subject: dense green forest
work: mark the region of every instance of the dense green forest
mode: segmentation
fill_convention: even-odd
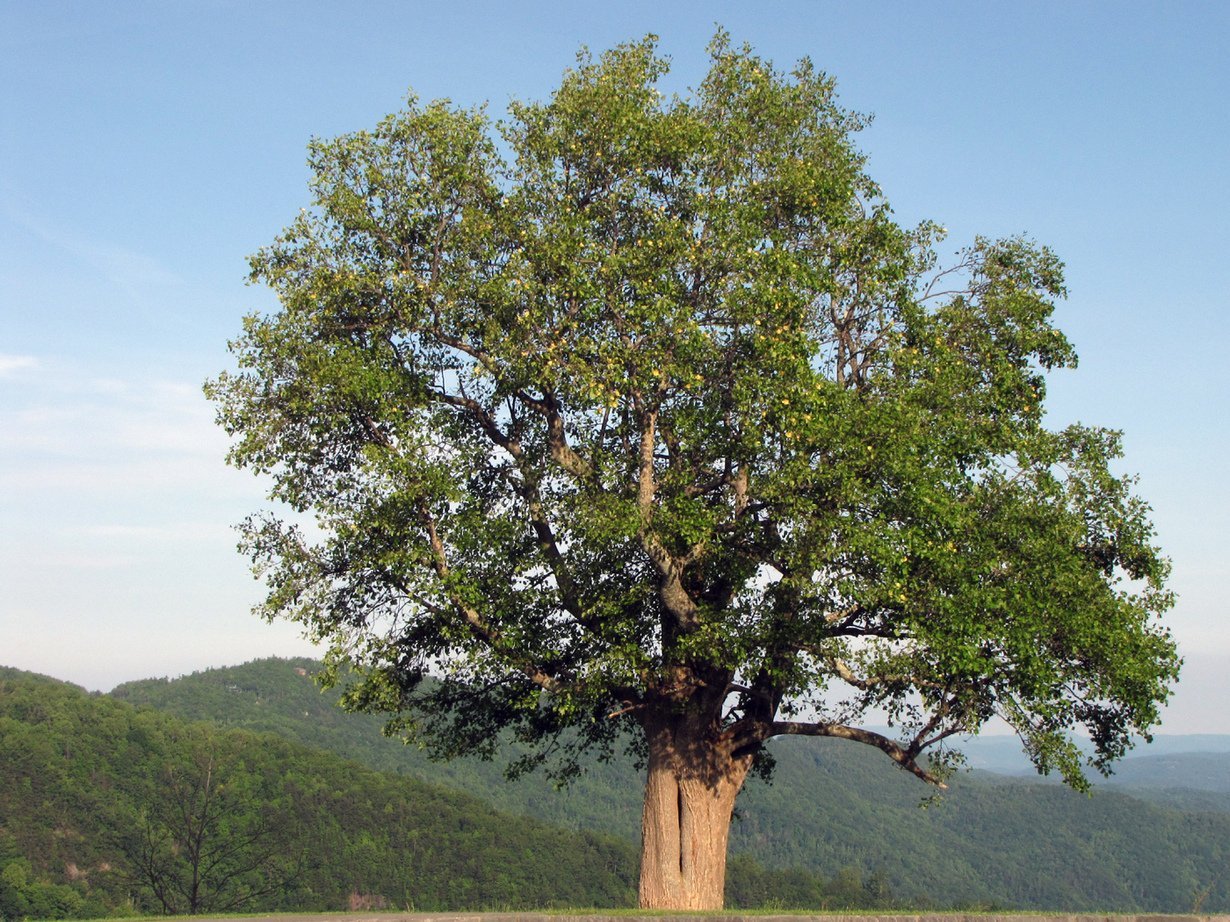
[[[631,841],[592,831],[562,830],[532,818],[501,813],[474,796],[403,775],[381,772],[275,735],[193,721],[42,677],[0,668],[0,919],[95,917],[113,914],[394,908],[447,909],[631,906],[635,900],[635,848]],[[847,868],[828,879],[798,870],[780,875],[746,859],[733,863],[729,886],[731,905],[881,906],[891,898],[883,878]],[[259,664],[272,678],[285,674],[303,679],[284,661]]]
[[[445,909],[632,906],[640,781],[630,762],[597,763],[574,787],[559,792],[537,775],[506,782],[499,762],[430,763],[420,751],[380,735],[380,718],[346,714],[312,682],[313,661],[266,660],[177,679],[130,683],[107,697],[46,678],[0,668],[0,919],[61,918],[144,912],[377,908]],[[1230,813],[1166,808],[1104,790],[1088,798],[1060,787],[977,773],[959,777],[940,803],[919,808],[930,791],[864,747],[823,740],[778,740],[776,782],[751,785],[740,800],[727,890],[729,905],[828,908],[896,905],[1084,910],[1225,912],[1230,905]]]
[[[773,785],[752,782],[741,796],[732,835],[732,889],[746,903],[774,900],[770,887],[762,899],[747,861],[755,860],[780,884],[791,872],[832,887],[857,877],[862,892],[889,894],[917,906],[991,906],[1038,909],[1148,911],[1230,910],[1230,814],[1211,810],[1225,802],[1216,790],[1152,793],[1175,806],[1147,802],[1102,787],[1089,797],[1054,784],[975,773],[958,776],[941,801],[922,809],[919,803],[933,793],[870,748],[835,740],[780,739],[772,745],[778,768]],[[382,737],[380,717],[345,713],[336,708],[336,692],[320,692],[310,677],[320,666],[310,660],[263,660],[232,668],[211,670],[173,681],[151,680],[119,686],[113,696],[222,726],[272,732],[310,746],[333,750],[373,767],[462,789],[503,811],[529,816],[574,829],[606,833],[631,843],[638,834],[641,783],[630,761],[596,764],[573,786],[560,792],[535,774],[510,783],[503,776],[504,763],[466,760],[432,764],[421,751]]]

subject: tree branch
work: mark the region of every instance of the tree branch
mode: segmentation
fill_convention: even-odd
[[[864,691],[878,685],[891,684],[904,684],[919,688],[927,688],[939,690],[946,690],[948,686],[942,683],[927,680],[906,674],[886,674],[861,677],[854,673],[846,662],[834,657],[826,657],[826,661],[835,674],[849,685]]]
[[[813,723],[790,721],[776,721],[771,724],[771,735],[825,736],[852,740],[879,748],[903,768],[925,781],[945,790],[947,785],[938,777],[917,764],[916,759],[918,752],[913,752],[885,736],[866,729],[831,723]]]
[[[519,440],[504,432],[492,414],[475,399],[465,395],[455,395],[440,391],[432,391],[433,395],[443,403],[464,410],[480,425],[493,443],[506,451],[515,461],[521,477],[513,480],[513,488],[526,504],[531,525],[555,577],[563,606],[578,622],[593,632],[597,623],[584,617],[584,608],[574,580],[563,556],[548,518],[538,485],[538,475],[532,470],[524,449]],[[547,406],[535,401],[538,406]]]
[[[645,410],[643,416],[640,447],[638,457],[637,504],[641,522],[639,533],[640,542],[659,574],[659,594],[665,610],[674,618],[677,625],[684,629],[693,629],[697,620],[697,606],[684,586],[682,580],[683,563],[675,558],[652,530],[653,503],[656,492],[656,480],[654,470],[657,410]]]
[[[494,650],[498,650],[511,657],[509,646],[505,644],[498,630],[487,622],[478,611],[466,603],[463,597],[449,585],[451,572],[446,559],[444,544],[438,533],[435,521],[424,505],[419,510],[422,523],[427,532],[432,555],[432,566],[457,614],[463,618],[473,635],[482,643]],[[543,689],[556,692],[562,687],[557,679],[545,671],[540,665],[529,662],[512,660],[515,667]]]
[[[563,469],[579,480],[593,483],[596,476],[592,465],[574,450],[568,443],[559,402],[553,395],[548,394],[543,404],[546,410],[547,426],[547,441],[551,458]]]

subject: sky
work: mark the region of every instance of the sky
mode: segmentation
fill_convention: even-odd
[[[249,612],[262,593],[236,549],[235,523],[265,504],[263,483],[224,464],[227,442],[201,392],[202,382],[231,365],[227,346],[247,313],[275,308],[270,292],[246,285],[246,256],[270,241],[308,203],[307,140],[365,128],[400,106],[408,90],[502,113],[511,99],[544,99],[584,44],[595,51],[654,32],[674,64],[664,88],[684,92],[701,79],[716,22],[782,68],[805,56],[836,79],[843,104],[875,117],[858,142],[902,223],[933,219],[948,227],[953,250],[976,237],[1025,233],[1055,249],[1067,264],[1069,295],[1056,317],[1081,354],[1080,368],[1051,377],[1049,422],[1078,420],[1124,430],[1127,472],[1153,507],[1159,542],[1173,560],[1178,604],[1167,619],[1187,662],[1161,728],[1164,733],[1230,732],[1230,640],[1223,587],[1230,582],[1227,306],[1230,289],[1230,57],[1230,5],[1218,2],[706,2],[372,2],[0,0],[0,662],[102,690],[131,679],[175,675],[270,655],[311,655],[314,649],[291,624],[267,624]]]

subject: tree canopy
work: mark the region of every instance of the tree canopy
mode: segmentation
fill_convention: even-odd
[[[1159,616],[1172,604],[1146,506],[1115,471],[1119,434],[1089,426],[1044,426],[1045,372],[1077,362],[1051,314],[1065,287],[1059,258],[1026,238],[979,239],[942,265],[940,226],[900,227],[852,140],[866,120],[838,106],[833,81],[804,60],[787,74],[718,33],[708,74],[686,98],[657,90],[668,66],[651,37],[578,62],[546,103],[513,103],[506,118],[413,97],[373,129],[310,143],[313,204],[252,261],[252,278],[277,292],[279,310],[249,317],[233,348],[239,367],[208,384],[222,425],[236,438],[230,462],[270,476],[272,496],[296,514],[253,516],[244,544],[269,584],[265,615],[296,619],[366,677],[349,692],[352,705],[398,712],[397,727],[447,755],[491,751],[500,729],[517,733],[566,776],[582,748],[609,748],[631,725],[648,764],[645,853],[674,852],[663,873],[685,879],[641,885],[646,905],[712,906],[712,882],[688,883],[690,859],[705,879],[717,857],[688,852],[694,830],[724,830],[736,791],[774,734],[829,735],[871,744],[923,779],[940,782],[941,770],[923,755],[999,716],[1016,730],[1039,768],[1084,783],[1073,732],[1089,734],[1101,768],[1154,725],[1180,662]],[[861,726],[870,710],[888,714],[891,734]]]

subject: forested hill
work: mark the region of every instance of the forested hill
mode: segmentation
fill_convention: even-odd
[[[378,908],[458,909],[553,906],[628,906],[635,898],[635,855],[632,843],[588,832],[565,832],[534,820],[511,817],[470,796],[411,778],[380,773],[334,755],[272,736],[197,724],[38,676],[0,669],[0,918],[97,916],[137,912]],[[201,886],[191,884],[194,870],[202,876]]]
[[[187,719],[210,721],[222,727],[270,732],[303,744],[336,752],[376,769],[422,778],[478,796],[507,810],[577,829],[599,829],[632,841],[639,837],[641,780],[629,763],[595,764],[581,783],[559,790],[540,776],[532,776],[510,784],[504,776],[507,759],[485,762],[472,758],[433,763],[425,752],[383,735],[384,718],[374,715],[347,713],[337,706],[338,691],[321,691],[312,678],[323,667],[313,659],[264,659],[233,667],[212,669],[173,680],[153,679],[122,684],[110,693],[120,700],[154,707]]]
[[[0,667],[0,920],[191,912],[376,909],[592,908],[631,906],[635,901],[636,849],[632,841],[593,831],[558,829],[531,817],[513,816],[461,791],[372,768],[273,734],[190,720],[50,679]],[[784,906],[833,909],[887,906],[893,897],[882,878],[847,868],[827,877],[798,870],[770,872],[748,858],[732,862],[726,896],[731,907]],[[271,677],[295,676],[309,691],[304,701],[319,704],[319,697],[291,663],[271,662],[248,667]],[[269,699],[247,696],[265,716],[276,713]]]
[[[1230,813],[1183,811],[1145,802],[1104,788],[1087,797],[1055,785],[974,773],[959,776],[941,803],[922,810],[919,802],[932,793],[877,752],[845,741],[782,739],[772,745],[779,769],[771,787],[752,781],[740,799],[731,850],[777,868],[799,867],[820,877],[851,875],[885,888],[914,905],[1171,912],[1230,911]],[[310,676],[321,667],[311,660],[263,660],[232,668],[211,670],[173,681],[153,680],[121,685],[113,696],[224,726],[270,731],[308,745],[334,750],[371,766],[467,790],[502,810],[634,840],[638,833],[641,781],[628,763],[596,764],[575,786],[560,792],[538,775],[506,783],[501,762],[457,761],[433,764],[419,751],[383,737],[379,717],[346,714],[335,708],[336,694],[319,692]],[[1218,794],[1193,791],[1192,805],[1216,803]]]

